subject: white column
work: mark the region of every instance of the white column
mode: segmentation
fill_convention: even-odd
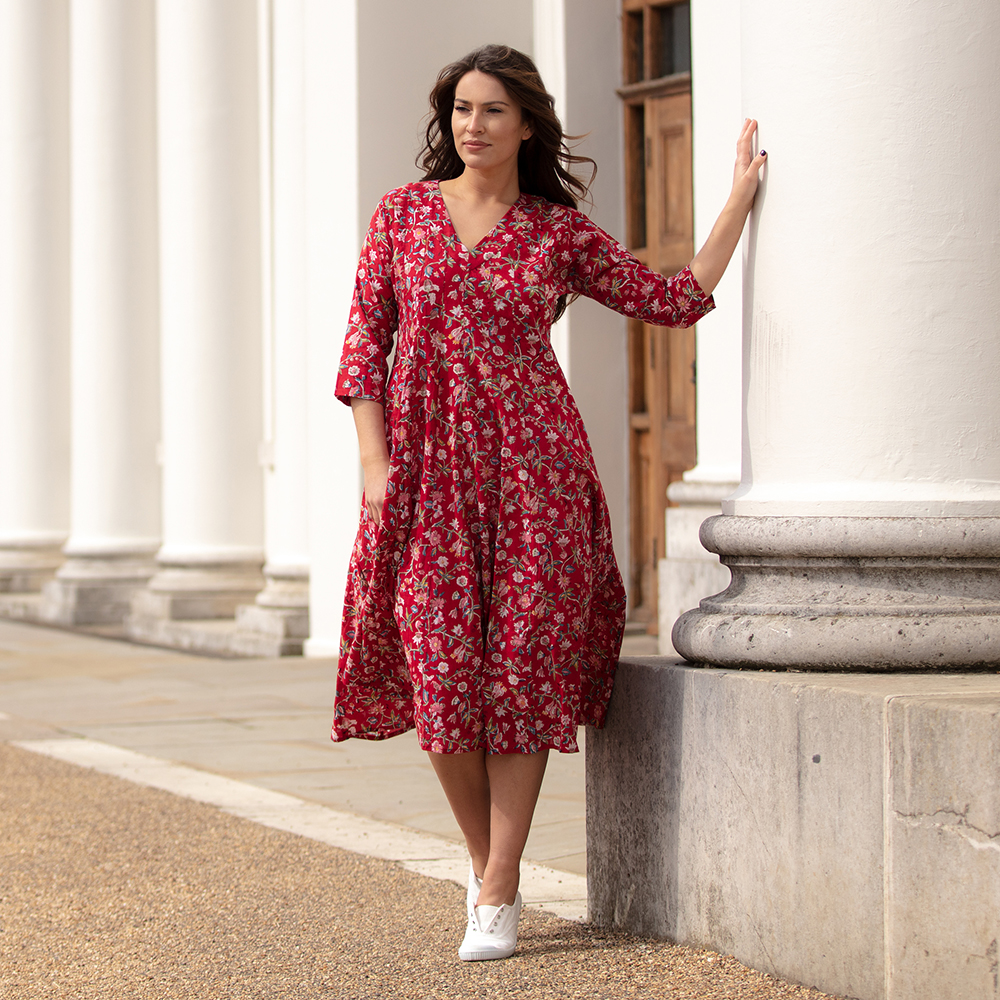
[[[72,367],[71,536],[64,549],[68,559],[47,589],[46,618],[68,624],[122,621],[133,591],[151,576],[160,533],[159,472],[155,459],[159,430],[154,21],[153,0],[71,0]]]
[[[0,406],[0,591],[36,591],[62,561],[60,550],[69,530],[69,379],[68,72],[68,0],[4,0],[0,5]]]
[[[304,0],[258,0],[260,57],[262,199],[263,343],[264,440],[261,457],[264,469],[265,585],[253,604],[237,608],[238,648],[263,655],[299,654],[309,633],[308,461],[307,433],[306,254]]]
[[[256,8],[240,0],[173,0],[157,4],[157,54],[160,244],[163,545],[157,556],[160,569],[134,603],[129,629],[140,638],[169,636],[158,623],[173,618],[232,617],[237,604],[251,599],[262,585],[262,487],[257,454],[261,440],[261,334],[260,223]]]
[[[668,497],[675,505],[666,510],[666,558],[659,562],[659,642],[661,655],[675,654],[670,636],[673,624],[683,612],[697,606],[701,599],[726,589],[731,575],[716,555],[701,546],[697,532],[705,519],[721,512],[720,502],[735,490],[740,480],[741,440],[742,285],[739,252],[714,293],[718,308],[697,324],[696,466],[668,488]],[[736,136],[741,122],[740,39],[740,0],[698,0],[691,8],[694,220],[696,249],[704,243],[731,189]]]
[[[742,61],[744,109],[761,120],[761,143],[770,152],[768,174],[753,212],[745,273],[744,473],[738,492],[702,530],[703,539],[733,569],[734,587],[678,622],[673,641],[690,658],[726,664],[896,668],[966,667],[1000,661],[1000,424],[998,414],[1000,275],[1000,75],[1000,8],[989,0],[967,0],[943,9],[908,0],[880,10],[877,32],[870,29],[870,8],[855,0],[815,6],[785,0],[744,0]]]
[[[305,226],[308,291],[306,309],[309,490],[310,636],[304,647],[307,656],[335,656],[339,653],[341,620],[349,560],[358,524],[362,487],[356,437],[349,411],[332,394],[352,295],[359,248],[358,173],[358,39],[356,3],[332,5],[324,0],[304,0],[305,18],[306,197],[307,211]]]

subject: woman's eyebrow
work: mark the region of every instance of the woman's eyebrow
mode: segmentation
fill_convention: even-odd
[[[508,103],[501,100],[496,100],[494,101],[486,101],[481,103],[485,106],[490,105],[497,105],[510,106]],[[456,95],[455,101],[468,104],[475,103],[466,99]]]

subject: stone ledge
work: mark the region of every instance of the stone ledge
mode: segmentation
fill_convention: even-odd
[[[214,619],[176,620],[142,616],[133,613],[125,621],[126,637],[131,641],[206,655],[237,659],[244,658],[273,658],[302,654],[303,639],[299,637],[283,637],[248,630],[235,618]]]
[[[257,614],[253,606],[248,618],[173,620],[132,615],[125,617],[124,622],[84,622],[67,620],[56,613],[51,594],[33,593],[8,594],[0,592],[0,619],[19,621],[69,631],[212,656],[235,659],[248,658],[273,658],[302,655],[305,638],[302,626],[303,616],[307,625],[309,616],[290,612],[279,616]]]
[[[995,941],[1000,939],[1000,801],[995,776],[1000,757],[1000,678],[996,674],[880,675],[724,671],[653,657],[621,662],[606,729],[587,733],[588,868],[590,919],[602,924],[727,952],[765,972],[859,1000],[950,999],[994,995]]]

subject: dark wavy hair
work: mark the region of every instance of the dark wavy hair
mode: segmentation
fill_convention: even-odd
[[[566,141],[581,138],[566,135],[554,110],[554,98],[546,90],[534,62],[520,51],[504,45],[486,45],[447,66],[440,72],[430,96],[431,109],[423,147],[416,162],[425,171],[423,180],[449,180],[463,173],[464,165],[455,147],[451,126],[451,120],[457,84],[464,75],[475,70],[497,78],[520,108],[523,119],[532,126],[532,135],[520,145],[518,157],[519,188],[522,192],[540,196],[552,202],[576,208],[580,199],[586,199],[597,170],[595,160],[572,153]],[[583,162],[591,166],[590,178],[585,182],[568,169]]]

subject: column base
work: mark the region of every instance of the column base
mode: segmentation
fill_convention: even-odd
[[[129,613],[125,619],[126,635],[135,641],[212,653],[216,655],[236,655],[221,642],[221,636],[233,630],[233,621],[237,607],[252,600],[264,585],[260,561],[177,565],[162,565],[146,586],[133,596]],[[190,622],[204,622],[205,643],[196,638],[198,630],[192,630]]]
[[[62,546],[65,541],[64,537],[54,541],[5,543],[0,545],[0,593],[22,594],[40,592],[45,583],[52,579],[64,560]]]
[[[236,632],[234,636],[234,649],[243,655],[271,657],[302,655],[304,643],[309,635],[309,574],[307,569],[265,566],[266,587],[256,596],[254,604],[240,606],[236,611]]]
[[[706,550],[699,541],[699,527],[708,518],[720,513],[722,500],[737,488],[738,483],[680,481],[670,484],[667,497],[677,505],[666,510],[666,557],[658,564],[659,582],[659,651],[661,655],[675,655],[670,633],[674,623],[684,612],[696,607],[701,599],[724,590],[732,579],[729,570],[721,564],[717,555]]]
[[[672,640],[677,651],[689,661],[736,668],[816,670],[949,670],[996,669],[1000,664],[1000,518],[752,517],[726,515],[709,518],[700,528],[701,543],[732,571],[732,583],[723,593],[702,600],[698,608],[683,614],[673,627]]]
[[[63,626],[121,624],[129,613],[132,599],[147,583],[155,572],[154,551],[78,556],[71,556],[58,571],[54,579],[45,584],[41,615],[43,621]]]

